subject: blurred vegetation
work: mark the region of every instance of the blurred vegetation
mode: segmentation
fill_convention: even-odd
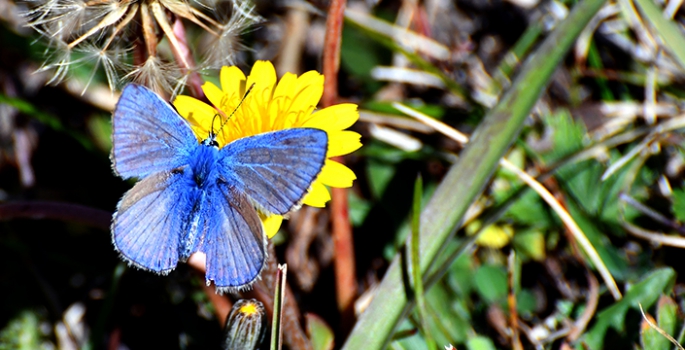
[[[294,214],[273,240],[278,263],[288,263],[288,291],[283,312],[306,337],[306,344],[284,337],[286,349],[376,348],[407,349],[672,349],[685,340],[685,285],[680,273],[685,242],[685,114],[685,12],[678,1],[439,0],[407,1],[348,1],[343,31],[338,100],[358,103],[362,118],[352,129],[363,134],[363,148],[344,159],[359,177],[348,193],[349,217],[353,232],[357,288],[353,310],[339,310],[329,210],[305,208]],[[257,59],[273,60],[279,74],[321,69],[328,2],[166,1],[0,0],[0,266],[0,349],[152,348],[175,349],[220,349],[228,303],[244,297],[260,298],[271,316],[273,306],[260,289],[240,295],[216,296],[196,271],[184,263],[166,277],[126,267],[112,248],[107,219],[130,184],[113,175],[109,158],[111,126],[109,120],[119,89],[130,81],[146,83],[168,97],[197,89],[196,72],[205,80],[218,81],[217,66],[234,62],[246,72]],[[523,170],[552,195],[553,205],[509,166]],[[196,68],[174,53],[185,44],[197,60]],[[145,9],[161,6],[161,16],[146,18]],[[184,42],[174,43],[179,25],[184,24]],[[416,291],[425,293],[414,308]],[[469,144],[456,131],[473,136]],[[296,331],[283,324],[284,334]]]

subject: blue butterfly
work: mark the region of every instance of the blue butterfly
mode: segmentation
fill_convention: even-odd
[[[122,198],[113,217],[112,230],[113,244],[124,260],[139,268],[166,275],[174,269],[179,261],[186,261],[193,252],[206,252],[206,279],[208,284],[213,280],[219,292],[247,289],[256,279],[265,265],[267,239],[257,211],[285,215],[296,208],[321,170],[326,158],[328,139],[325,131],[309,128],[296,128],[266,133],[238,139],[219,149],[213,131],[203,142],[198,142],[189,125],[167,102],[143,86],[130,84],[124,88],[113,115],[113,146],[111,156],[114,170],[120,177],[141,179]]]

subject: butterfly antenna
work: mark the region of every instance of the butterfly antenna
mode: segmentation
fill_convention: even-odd
[[[214,131],[214,123],[217,117],[219,117],[221,116],[217,113],[215,113],[212,119],[211,123],[211,127],[209,133],[208,139],[212,139],[211,140],[215,139],[216,135],[216,134]]]
[[[217,133],[221,131],[224,126],[228,121],[236,112],[240,107],[254,87],[256,83],[252,83],[248,89],[245,93],[243,97],[238,104],[234,109],[230,115],[224,120],[222,122],[218,130],[217,129]],[[214,120],[212,121],[212,125],[213,127]],[[215,117],[217,116],[219,115],[215,115]]]

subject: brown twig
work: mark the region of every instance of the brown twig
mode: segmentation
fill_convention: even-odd
[[[519,350],[523,349],[519,336],[518,317],[516,299],[516,284],[515,277],[517,264],[516,261],[515,251],[511,249],[508,259],[508,285],[509,291],[507,299],[508,303],[510,316],[509,319],[509,324],[511,331],[510,341],[512,349]]]
[[[586,299],[586,306],[581,316],[575,321],[571,330],[566,339],[571,343],[576,342],[584,332],[590,322],[595,314],[598,305],[599,295],[599,284],[595,276],[588,270],[586,274],[588,281],[588,291]]]
[[[343,329],[347,329],[351,325],[352,313],[352,306],[357,290],[353,239],[348,215],[347,192],[344,188],[332,188],[331,215],[332,213],[333,237],[335,248],[335,269],[338,307],[342,314]],[[325,107],[335,104],[338,98],[337,79],[339,69],[342,25],[346,0],[333,0],[330,5],[327,19],[323,58],[323,71],[325,78],[323,99],[321,104]],[[343,163],[342,158],[338,157],[334,160]]]
[[[337,78],[339,70],[342,33],[342,26],[344,14],[344,10],[346,5],[346,0],[332,0],[330,4],[326,25],[326,29],[323,53],[323,72],[325,79],[324,86],[324,90],[321,102],[324,107],[331,106],[337,102],[338,94],[338,82]]]

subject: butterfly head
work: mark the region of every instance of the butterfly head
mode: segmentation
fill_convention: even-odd
[[[223,128],[228,121],[236,112],[240,107],[247,97],[255,85],[253,82],[247,90],[245,94],[238,104],[234,109],[230,115],[226,117],[221,111],[217,111],[220,113],[215,114],[212,120],[211,127],[207,138],[201,142],[202,145],[215,147],[219,149],[219,144],[216,140],[217,135]],[[220,118],[221,123],[217,131],[218,132],[214,132],[214,123],[217,117],[221,117],[223,116],[227,118]]]
[[[216,135],[209,134],[211,135],[206,139],[201,142],[202,145],[212,147],[219,148],[219,144],[216,140]]]
[[[216,141],[217,135],[218,134],[214,132],[214,122],[217,117],[219,117],[219,114],[215,114],[213,118],[212,119],[211,127],[207,138],[202,141],[201,144],[205,146],[214,147],[218,149],[219,148],[219,144],[217,140]],[[220,131],[224,124],[223,122],[221,126],[220,125],[219,131]]]

